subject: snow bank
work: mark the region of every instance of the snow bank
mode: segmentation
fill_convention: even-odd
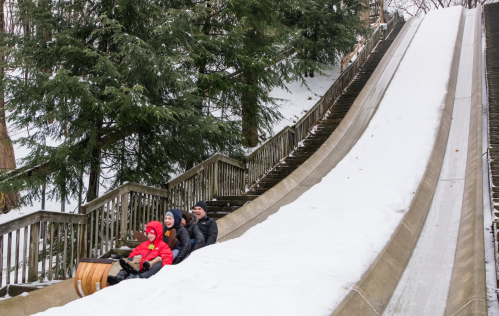
[[[211,246],[197,251],[181,265],[164,267],[156,276],[148,280],[130,280],[64,306],[46,311],[43,315],[118,315],[149,314],[172,315],[328,315],[350,290],[387,242],[409,206],[423,174],[433,146],[444,101],[461,7],[430,12],[422,23],[378,110],[366,131],[349,154],[322,181],[291,204],[287,205],[239,238]]]

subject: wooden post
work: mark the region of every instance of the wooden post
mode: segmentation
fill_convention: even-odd
[[[38,281],[38,256],[39,244],[40,222],[31,225],[30,236],[29,262],[28,263],[28,282],[34,282]]]
[[[128,204],[128,192],[124,194],[123,193],[121,200],[121,207],[122,205],[121,214],[121,224],[120,239],[124,242],[127,238],[127,232]]]
[[[79,249],[79,253],[77,265],[79,262],[80,258],[87,257],[87,226],[86,224],[82,224],[81,227],[79,234],[79,244],[80,242]]]
[[[218,161],[215,161],[214,164],[214,168],[213,187],[213,191],[212,198],[217,197],[218,195],[218,174],[219,170],[218,165]]]

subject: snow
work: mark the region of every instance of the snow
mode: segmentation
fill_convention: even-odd
[[[41,315],[87,315],[128,314],[148,312],[172,315],[329,315],[359,279],[386,244],[408,208],[425,170],[434,143],[443,105],[461,8],[453,8],[430,12],[421,25],[376,113],[365,132],[351,151],[321,182],[263,222],[250,229],[241,237],[195,251],[183,264],[164,267],[157,275],[147,280],[129,280],[63,306],[46,311]]]
[[[308,112],[320,99],[327,91],[341,74],[341,66],[338,64],[329,69],[324,71],[324,75],[317,74],[313,77],[305,77],[306,86],[298,81],[292,82],[286,85],[288,91],[284,89],[278,88],[273,89],[269,97],[280,99],[277,103],[280,108],[280,112],[283,116],[283,119],[273,127],[273,135],[277,134],[287,126],[292,126]]]

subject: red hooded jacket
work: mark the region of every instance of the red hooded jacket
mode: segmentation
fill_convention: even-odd
[[[146,227],[146,231],[153,229],[156,233],[156,238],[153,242],[147,241],[142,243],[133,250],[128,258],[132,258],[138,255],[142,255],[142,259],[140,264],[140,268],[142,271],[144,261],[150,261],[159,256],[161,256],[162,260],[162,266],[171,265],[173,260],[173,256],[171,250],[166,243],[162,241],[163,232],[163,228],[161,223],[157,221],[150,221]]]

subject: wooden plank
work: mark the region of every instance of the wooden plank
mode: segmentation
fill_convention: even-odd
[[[68,224],[69,230],[70,235],[71,233],[71,238],[69,239],[70,243],[70,255],[69,268],[69,272],[68,274],[69,278],[73,277],[74,267],[74,253],[75,237],[75,233],[74,224]]]
[[[6,279],[6,283],[7,285],[11,284],[10,280],[11,268],[11,261],[12,243],[12,232],[10,232],[8,233],[7,252],[7,260]]]
[[[15,264],[15,270],[14,283],[17,284],[19,283],[18,275],[19,273],[19,265],[20,241],[20,229],[19,229],[17,230],[16,231],[16,237]]]
[[[24,228],[24,236],[23,255],[23,259],[22,276],[21,281],[22,283],[26,283],[26,270],[28,262],[28,256],[27,258],[28,250],[28,226],[27,226],[25,227]]]
[[[137,206],[137,194],[136,192],[131,192],[131,194],[132,199],[131,203],[133,203],[132,210],[133,208],[133,218],[131,218],[131,230],[132,232],[136,230],[137,230],[137,215],[138,211]],[[133,196],[132,194],[133,193]]]
[[[100,239],[100,252],[99,254],[101,255],[105,252],[103,251],[104,247],[105,240],[104,235],[105,217],[106,216],[104,208],[106,206],[103,206],[99,208],[101,216],[100,223],[100,231],[99,235]]]
[[[128,193],[126,193],[121,196],[121,203],[122,207],[121,212],[121,218],[120,239],[125,240],[127,239],[127,228],[128,208]]]
[[[54,237],[53,239],[54,233],[54,223],[50,223],[49,225],[50,229],[50,233],[49,231],[50,236],[50,240],[49,257],[49,272],[48,279],[49,281],[53,280],[53,271],[52,273],[53,267],[53,247]]]
[[[39,234],[40,222],[30,225],[30,243],[29,241],[30,247],[29,253],[28,272],[28,282],[34,282],[38,281],[38,260],[39,238]]]
[[[63,224],[64,230],[64,238],[63,257],[63,263],[62,261],[63,269],[63,279],[67,279],[67,255],[68,249],[67,245],[68,235],[68,224]]]
[[[116,238],[114,238],[114,234],[115,218],[115,199],[112,200],[111,218],[111,250],[116,244]]]
[[[88,256],[91,257],[93,256],[93,250],[92,244],[93,238],[93,228],[94,216],[94,212],[90,213],[90,233],[89,248],[89,252]]]
[[[46,258],[46,232],[47,222],[42,221],[41,224],[41,229],[42,249],[42,262],[41,275],[41,279],[44,280],[45,278]]]
[[[109,242],[110,224],[110,201],[108,201],[106,211],[106,226],[105,241],[106,239],[105,246],[105,251],[106,253],[109,249]]]
[[[80,256],[81,248],[80,250],[81,242],[81,225],[79,224],[77,224],[77,239],[76,244],[77,248],[76,253],[76,268],[78,265],[80,260]]]
[[[95,238],[94,243],[95,257],[97,257],[101,254],[98,253],[98,240],[99,238],[98,233],[98,229],[99,217],[100,209],[96,209],[95,212]]]
[[[120,223],[121,223],[120,218],[120,213],[121,215],[120,208],[120,197],[116,197],[114,200],[116,201],[116,216],[115,223],[116,221],[115,231],[116,229],[115,236],[115,242],[117,248],[118,246],[119,235]]]
[[[61,232],[63,224],[59,223],[58,222],[57,232],[56,251],[56,264],[55,269],[56,267],[55,274],[55,278],[59,279],[60,273],[61,272],[60,265],[60,261],[61,241]]]

